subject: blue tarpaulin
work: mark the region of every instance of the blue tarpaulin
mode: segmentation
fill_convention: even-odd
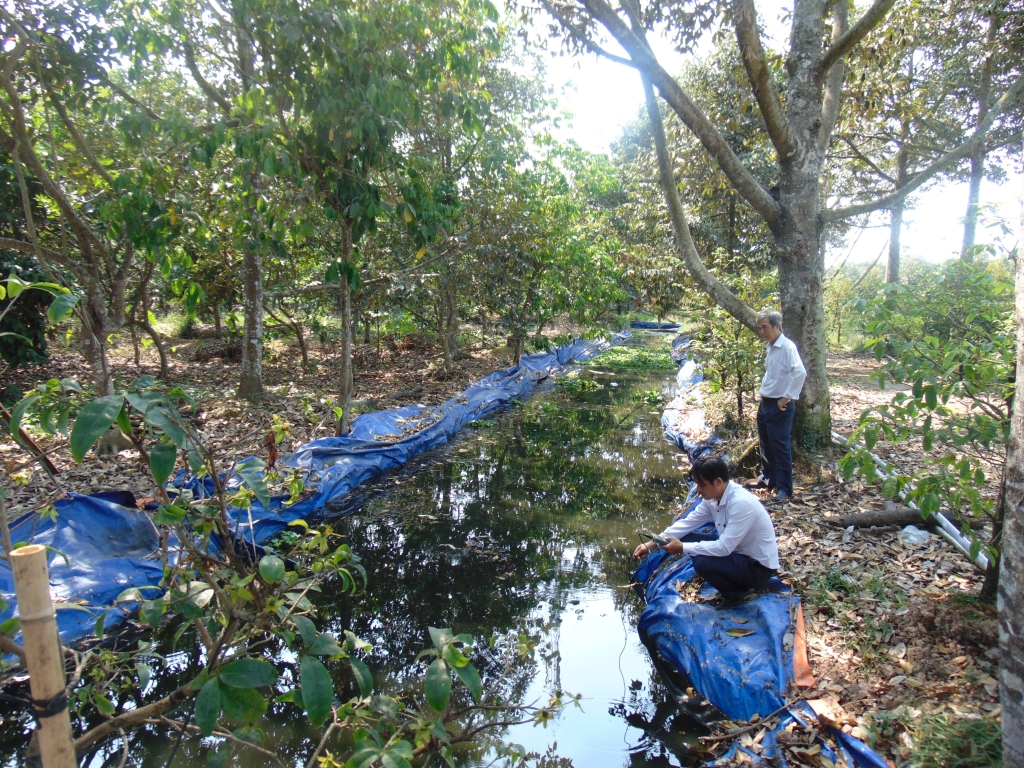
[[[242,539],[262,546],[294,520],[312,516],[330,503],[339,501],[360,484],[402,464],[420,453],[448,442],[465,424],[482,418],[531,393],[539,383],[575,363],[584,362],[630,337],[628,333],[614,335],[611,340],[577,340],[550,353],[524,356],[518,365],[493,373],[438,407],[415,405],[357,416],[349,435],[311,441],[278,461],[278,467],[303,471],[307,496],[287,507],[287,496],[273,497],[269,511],[254,501],[251,511],[231,510],[231,515]],[[52,595],[59,604],[58,626],[63,642],[72,642],[92,633],[96,619],[108,611],[104,623],[109,627],[123,620],[130,610],[112,604],[119,594],[131,587],[141,588],[146,599],[156,597],[163,573],[158,550],[158,533],[149,516],[138,510],[130,493],[111,493],[88,496],[72,494],[56,503],[56,520],[28,515],[12,524],[13,543],[33,542],[54,548],[49,564]],[[0,621],[11,618],[17,610],[10,565],[0,560],[0,595],[5,602]],[[187,489],[197,496],[208,492],[210,483],[179,473],[169,491]],[[236,475],[228,478],[228,486],[236,489],[242,480]]]
[[[659,323],[655,321],[632,321],[630,324],[630,329],[668,332],[673,331],[678,331],[681,327],[679,323],[671,322],[665,322]]]
[[[694,688],[730,719],[748,721],[755,715],[764,718],[782,708],[793,691],[795,646],[800,599],[773,577],[767,594],[726,609],[682,598],[679,588],[695,576],[690,557],[669,555],[657,549],[637,568],[632,580],[643,586],[646,605],[638,624],[639,633],[678,671],[684,674]],[[694,359],[684,358],[677,374],[678,394],[668,405],[661,419],[666,437],[685,451],[692,462],[711,451],[719,441],[705,421],[700,389],[703,378]],[[776,736],[792,723],[817,723],[814,713],[805,702],[785,710],[776,729],[761,740],[760,755],[735,743],[720,760],[728,761],[741,749],[754,764],[786,764],[784,750],[777,745]],[[839,752],[849,765],[864,768],[888,768],[888,762],[857,739],[832,728]],[[836,763],[836,750],[822,740],[820,753]],[[699,594],[704,600],[718,593],[706,583]],[[692,540],[709,538],[704,528],[686,538]],[[677,338],[673,348],[685,352],[689,342]],[[685,513],[692,511],[699,502],[692,493]]]

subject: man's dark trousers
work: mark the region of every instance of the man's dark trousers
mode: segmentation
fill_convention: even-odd
[[[730,600],[741,598],[750,590],[763,590],[775,572],[749,556],[734,552],[726,557],[717,557],[698,555],[691,556],[695,572],[718,590],[725,599]]]
[[[780,410],[777,398],[762,398],[758,408],[757,421],[761,457],[762,475],[767,481],[768,487],[789,495],[793,494],[792,471],[792,455],[791,438],[796,408],[796,401],[790,401],[785,410]]]

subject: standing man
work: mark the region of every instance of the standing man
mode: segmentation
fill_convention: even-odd
[[[685,554],[691,557],[695,572],[718,590],[723,598],[723,607],[737,603],[753,591],[764,589],[780,565],[776,536],[772,520],[759,500],[751,493],[730,480],[728,467],[720,457],[696,461],[690,474],[703,501],[688,514],[672,523],[662,534],[669,542],[661,547],[671,554]],[[717,539],[683,543],[681,539],[711,520],[717,529]],[[636,547],[634,557],[645,557],[659,546],[651,541]]]
[[[793,495],[792,468],[792,432],[797,402],[806,376],[806,371],[795,344],[782,333],[782,314],[775,310],[764,310],[757,315],[756,324],[758,333],[767,346],[765,371],[759,392],[760,402],[757,414],[757,421],[762,470],[761,475],[756,481],[747,484],[747,488],[763,488],[774,489],[776,499],[786,499]]]

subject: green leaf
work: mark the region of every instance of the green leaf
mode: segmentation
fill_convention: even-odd
[[[158,486],[163,486],[174,470],[177,459],[177,448],[169,442],[160,441],[151,447],[150,454],[150,470]]]
[[[442,628],[428,627],[428,631],[432,641],[437,649],[440,650],[444,644],[452,641],[452,632],[450,628]]]
[[[227,664],[221,671],[219,676],[223,684],[236,688],[255,688],[272,685],[278,679],[278,672],[269,662],[258,659],[238,659]]]
[[[889,477],[883,482],[881,490],[884,497],[891,500],[898,492],[898,480],[894,477]]]
[[[114,395],[97,398],[86,405],[79,414],[74,424],[70,438],[72,453],[75,461],[80,464],[88,451],[103,434],[113,425],[124,402],[123,396]]]
[[[292,620],[300,634],[306,648],[310,647],[318,636],[318,633],[314,624],[307,616],[293,616]]]
[[[374,687],[374,683],[372,674],[365,664],[359,659],[354,657],[349,657],[349,663],[354,677],[359,687],[361,696],[365,698],[371,695]]]
[[[165,433],[178,448],[186,448],[186,436],[184,432],[172,417],[170,409],[160,406],[152,406],[145,413],[144,420],[149,424],[158,428]]]
[[[124,402],[115,420],[118,427],[125,436],[130,436],[133,431],[132,425]]]
[[[106,696],[99,694],[95,694],[92,698],[97,710],[102,714],[108,717],[112,717],[116,711],[112,703]]]
[[[71,313],[79,298],[76,294],[60,294],[52,302],[47,312],[47,316],[51,323],[56,324],[67,318]]]
[[[254,493],[258,501],[265,509],[269,509],[270,505],[270,495],[262,473],[262,462],[256,462],[251,460],[238,465],[237,470],[245,485],[249,487]]]
[[[451,691],[452,683],[447,663],[439,658],[434,660],[428,668],[425,681],[425,690],[427,701],[431,708],[440,713],[446,711]]]
[[[162,597],[142,603],[140,610],[140,617],[145,624],[154,627],[158,626],[162,618],[165,608],[165,604]]]
[[[753,634],[756,632],[752,629],[746,628],[730,628],[726,630],[726,634],[732,637],[745,637]]]
[[[300,684],[303,702],[310,721],[313,725],[318,726],[324,723],[331,713],[334,697],[333,684],[329,674],[323,664],[312,656],[302,655],[300,669]]]
[[[11,274],[7,281],[7,297],[12,300],[22,293],[22,291],[29,287],[30,284]]]
[[[259,570],[262,577],[268,584],[275,584],[279,582],[284,578],[285,572],[285,564],[283,560],[275,555],[266,555],[260,559]]]
[[[385,768],[411,768],[411,765],[405,758],[398,754],[393,750],[389,750],[381,753],[381,761],[384,767]]]
[[[338,644],[333,635],[326,633],[321,633],[307,650],[307,653],[314,656],[340,656],[346,653]]]
[[[22,443],[21,439],[19,435],[19,429],[25,413],[29,407],[40,399],[40,395],[31,395],[24,398],[16,404],[11,413],[10,427],[12,434],[17,442]]]
[[[267,702],[264,696],[257,690],[250,688],[235,688],[221,685],[219,690],[222,710],[225,717],[233,721],[250,723],[262,716],[267,710]]]
[[[194,717],[197,726],[204,735],[210,736],[214,730],[221,707],[220,685],[216,678],[212,678],[203,685],[195,701]]]
[[[153,518],[154,523],[158,525],[173,526],[182,523],[186,516],[186,510],[175,505],[165,505],[158,508]]]
[[[455,668],[456,674],[469,690],[475,702],[479,703],[482,696],[482,685],[480,676],[478,671],[472,663],[469,663],[464,666]]]

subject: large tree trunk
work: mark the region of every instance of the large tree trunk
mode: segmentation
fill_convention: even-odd
[[[249,400],[259,398],[264,392],[262,373],[263,343],[263,316],[262,253],[258,244],[254,241],[247,244],[243,258],[242,276],[243,280],[243,299],[244,327],[242,348],[241,375],[238,396]]]
[[[971,168],[968,205],[965,219],[961,258],[968,262],[973,261],[976,232],[980,198],[980,190],[984,175],[984,169],[987,151],[983,141],[970,156]],[[983,64],[980,72],[977,95],[977,124],[981,124],[986,117],[990,108],[994,53],[991,52],[997,39],[1001,15],[993,13],[989,18],[987,41],[990,52]]]
[[[821,119],[822,85],[814,76],[811,63],[821,52],[821,15],[805,14],[795,16],[793,34],[794,48],[805,52],[812,61],[790,60],[792,74],[789,93],[789,121],[792,132],[798,139],[794,155],[781,163],[780,201],[786,212],[773,228],[775,252],[784,333],[796,343],[807,372],[807,377],[799,399],[793,433],[795,443],[805,450],[819,450],[831,445],[831,427],[826,359],[827,351],[827,321],[824,308],[824,262],[821,251],[820,192],[819,181],[824,155],[817,142]]]
[[[971,167],[968,202],[965,220],[961,256],[963,261],[970,262],[974,261],[974,250],[980,199],[980,191],[984,175],[984,169],[987,153],[983,149],[977,153],[973,154],[970,159]]]
[[[889,250],[886,274],[886,282],[892,284],[898,283],[900,279],[901,259],[901,237],[904,213],[906,204],[905,199],[901,199],[890,208],[890,227]],[[910,132],[910,126],[909,121],[904,121],[901,132],[901,142],[899,151],[897,155],[897,168],[896,187],[900,190],[908,181],[908,170],[909,156],[908,143]]]
[[[1003,530],[999,592],[999,613],[1001,650],[1000,665],[1000,684],[1002,715],[1003,768],[1018,768],[1024,764],[1024,408],[1013,407],[1009,448],[1004,474],[1006,513]],[[1024,381],[1024,259],[1016,259],[1017,381]]]
[[[899,282],[901,261],[901,246],[900,242],[904,209],[904,204],[902,200],[890,209],[890,227],[889,250],[885,280],[890,284]]]

